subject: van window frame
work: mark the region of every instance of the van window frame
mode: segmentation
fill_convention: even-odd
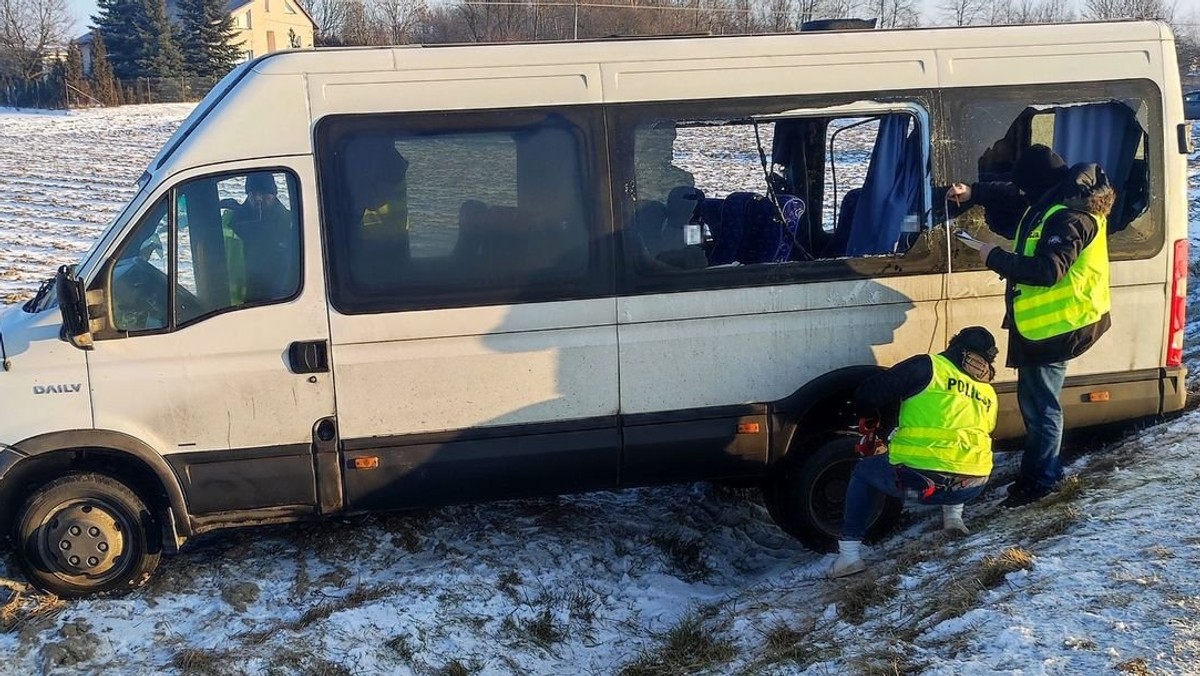
[[[614,164],[614,184],[622,188],[613,195],[616,210],[614,227],[618,228],[619,295],[627,296],[897,277],[946,274],[949,270],[945,248],[931,236],[941,225],[932,221],[933,205],[929,203],[933,176],[933,124],[937,117],[938,91],[925,89],[888,92],[870,91],[815,95],[798,95],[626,103],[608,105],[608,128]],[[640,274],[633,263],[636,244],[631,234],[637,203],[635,132],[641,123],[654,119],[754,119],[768,122],[795,118],[872,116],[899,111],[913,116],[922,136],[926,183],[921,189],[924,212],[921,219],[923,238],[929,245],[925,255],[884,255],[836,258],[674,271],[665,275]]]
[[[303,190],[299,176],[289,167],[278,165],[230,169],[178,179],[163,192],[144,203],[148,205],[129,221],[103,258],[92,281],[88,286],[89,290],[104,289],[105,327],[92,333],[95,340],[111,340],[169,333],[192,326],[216,316],[242,310],[291,302],[300,297],[305,290],[305,243],[303,201]],[[294,293],[284,298],[223,307],[197,316],[183,323],[177,323],[176,318],[177,252],[177,203],[180,187],[191,182],[210,180],[215,181],[266,172],[286,174],[288,181],[288,187],[295,190],[289,197],[298,235],[299,282]],[[115,329],[112,324],[112,276],[114,264],[144,220],[154,212],[163,202],[167,202],[168,240],[171,251],[168,263],[168,295],[169,313],[166,327],[146,330],[126,331]]]
[[[1012,104],[1017,112],[1031,107],[1044,111],[1082,104],[1118,102],[1130,107],[1145,134],[1146,144],[1143,149],[1148,172],[1148,204],[1145,211],[1119,231],[1108,231],[1109,262],[1148,260],[1157,257],[1166,245],[1168,233],[1167,204],[1162,188],[1166,181],[1163,159],[1171,150],[1166,144],[1163,117],[1163,92],[1155,81],[1143,78],[1106,81],[1082,81],[1067,83],[1033,83],[979,87],[949,87],[942,89],[942,116],[951,143],[941,144],[935,166],[947,168],[946,184],[951,181],[973,182],[978,180],[978,164],[982,156],[979,152],[964,151],[959,149],[968,130],[966,111],[970,106],[979,106],[981,93],[994,103],[998,100]],[[977,271],[987,269],[973,251],[964,252],[957,246],[952,268],[957,272]],[[1017,118],[1013,116],[995,138],[974,139],[985,150],[996,144]],[[1131,238],[1135,232],[1149,232],[1150,236],[1140,241]],[[1148,227],[1133,229],[1134,224],[1143,223],[1148,218]]]
[[[595,105],[515,108],[483,110],[399,112],[327,115],[314,124],[314,152],[321,212],[321,237],[330,307],[343,315],[378,314],[520,304],[571,301],[613,297],[615,292],[613,241],[608,158],[602,107]],[[565,120],[579,140],[583,216],[586,220],[589,252],[587,270],[576,279],[528,284],[496,285],[465,290],[432,288],[414,285],[385,296],[356,295],[348,280],[350,267],[343,267],[342,256],[347,256],[336,229],[345,227],[337,207],[345,202],[345,178],[340,175],[336,147],[347,136],[398,133],[416,136],[520,131],[553,115]]]

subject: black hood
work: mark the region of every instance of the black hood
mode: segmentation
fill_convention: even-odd
[[[1072,209],[1105,216],[1111,211],[1116,195],[1107,175],[1099,165],[1094,163],[1079,163],[1070,168],[1066,177],[1060,185],[1056,201],[1060,202]]]
[[[1024,192],[1029,202],[1035,202],[1053,188],[1063,182],[1068,173],[1064,160],[1050,148],[1044,145],[1036,144],[1024,150],[1017,160],[1013,168],[1011,182]]]

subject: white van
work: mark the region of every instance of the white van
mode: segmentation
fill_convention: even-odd
[[[1146,22],[605,41],[571,43],[279,52],[238,67],[205,98],[147,168],[136,195],[85,257],[0,321],[5,369],[0,374],[0,521],[32,583],[63,596],[131,588],[193,535],[229,526],[286,522],[336,514],[697,480],[760,480],[779,524],[817,550],[837,535],[850,467],[851,393],[861,380],[913,354],[940,350],[960,327],[982,324],[1002,336],[1003,283],[947,232],[938,185],[1004,178],[1023,148],[1051,144],[1069,162],[1100,161],[1122,197],[1111,219],[1112,331],[1070,368],[1064,398],[1069,426],[1089,425],[1179,410],[1186,395],[1181,357],[1187,260],[1186,137],[1173,39],[1166,25]],[[1000,369],[1001,436],[1020,435],[1013,370]],[[899,505],[887,501],[876,509],[874,533],[894,523]],[[973,211],[955,225],[997,242]]]

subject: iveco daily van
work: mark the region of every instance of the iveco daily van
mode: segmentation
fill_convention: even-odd
[[[1179,410],[1185,397],[1182,349],[1187,262],[1186,135],[1173,37],[1163,23],[1142,22],[281,52],[240,65],[201,102],[147,168],[134,197],[85,256],[0,321],[5,369],[0,372],[0,521],[29,580],[45,590],[72,596],[136,586],[191,536],[224,527],[282,522],[356,512],[709,479],[761,480],[769,509],[782,527],[816,549],[829,547],[838,531],[850,456],[851,392],[862,379],[915,353],[940,350],[962,326],[983,325],[1002,336],[1003,282],[948,233],[937,185],[1002,178],[1031,143],[1051,145],[1070,163],[1096,160],[1106,167],[1121,197],[1109,222],[1113,329],[1071,367],[1063,397],[1069,426],[1082,426]],[[1021,435],[1013,370],[1000,369],[1001,436]],[[876,533],[894,523],[898,505],[883,501],[873,517]],[[998,243],[972,211],[955,224]]]

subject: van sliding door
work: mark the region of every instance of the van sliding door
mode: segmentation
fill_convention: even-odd
[[[788,97],[612,107],[612,133],[622,179],[622,292],[618,305],[624,452],[623,479],[631,483],[754,475],[768,462],[769,407],[819,377],[845,367],[876,364],[886,366],[943,344],[945,239],[932,225],[928,210],[929,96],[912,94],[890,104],[845,97]]]

